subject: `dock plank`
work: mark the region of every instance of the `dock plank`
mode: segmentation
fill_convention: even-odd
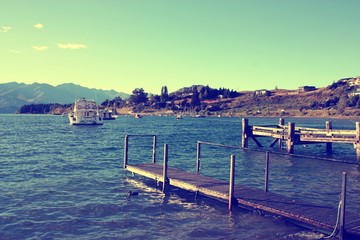
[[[264,190],[251,188],[239,185],[234,185],[234,197],[237,201],[240,207],[251,209],[264,211],[271,214],[281,216],[294,221],[301,223],[301,225],[308,226],[323,232],[331,232],[336,224],[337,209],[335,208],[321,206],[296,199],[271,192],[265,192]],[[228,201],[229,191],[229,184],[228,182],[197,174],[188,172],[174,168],[169,167],[167,176],[170,185],[176,187],[189,191],[196,192],[211,198],[215,198],[222,201]],[[135,174],[138,174],[157,181],[163,182],[163,166],[158,164],[150,163],[145,164],[127,165],[126,170]],[[360,215],[348,212],[346,212],[346,232],[360,239]]]

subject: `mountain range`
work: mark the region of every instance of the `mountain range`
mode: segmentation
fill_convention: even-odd
[[[99,103],[100,103],[107,99],[113,99],[120,96],[123,99],[128,98],[129,94],[112,90],[92,89],[71,83],[65,83],[57,86],[53,86],[48,84],[43,84],[37,83],[29,84],[13,82],[0,84],[0,113],[14,113],[22,106],[27,104],[48,103],[53,103],[66,104],[73,103],[77,98],[84,97],[94,99]]]

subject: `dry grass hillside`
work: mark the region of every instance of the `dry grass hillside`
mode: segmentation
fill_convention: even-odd
[[[253,93],[255,92],[242,92],[242,95],[230,101],[221,103],[221,101],[209,103],[210,104],[225,104],[226,106],[222,113],[223,115],[244,116],[283,116],[306,117],[356,117],[360,116],[360,109],[357,107],[348,107],[345,102],[350,100],[343,88],[332,90],[328,87],[324,87],[314,91],[298,93],[298,91],[288,90],[272,90],[270,96],[262,95],[258,96]]]

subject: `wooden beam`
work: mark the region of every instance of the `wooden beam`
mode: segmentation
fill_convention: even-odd
[[[345,172],[343,172],[342,179],[342,185],[341,202],[341,206],[339,223],[340,233],[339,231],[340,237],[340,239],[344,239],[345,227],[345,218],[346,200],[346,196],[347,178],[347,173]]]
[[[152,157],[153,163],[156,163],[156,152],[157,138],[155,134],[153,137],[153,153]]]
[[[294,152],[294,146],[295,130],[295,123],[291,122],[289,122],[288,125],[288,129],[287,146],[287,150],[289,154],[293,154]]]
[[[231,212],[233,205],[234,197],[234,193],[235,175],[235,156],[236,155],[232,154],[230,160],[230,176],[229,191],[228,208]]]
[[[276,139],[278,138],[274,139],[274,140],[270,145],[270,147],[272,147],[277,143],[278,143],[280,139]]]
[[[128,137],[130,136],[126,135],[124,141],[124,162],[123,166],[125,170],[128,163]]]
[[[327,142],[326,145],[326,149],[327,155],[330,155],[332,152],[332,144],[331,142]],[[326,121],[326,130],[329,132],[331,132],[332,128],[332,122],[328,121]]]
[[[269,183],[268,185],[269,177],[269,153],[267,150],[266,154],[266,158],[265,171],[265,192],[268,192],[268,187]]]
[[[242,120],[242,148],[248,148],[248,119],[244,118]]]
[[[279,118],[279,126],[283,126],[284,125],[285,121],[283,118]]]
[[[201,162],[201,144],[198,140],[197,145],[197,156],[196,169],[196,173],[199,174],[200,174]]]
[[[355,146],[356,150],[357,160],[360,161],[360,122],[356,122],[356,139]]]
[[[164,194],[166,186],[168,182],[168,172],[167,174],[168,170],[168,145],[166,144],[164,144],[164,157],[163,174],[163,186],[162,191]]]
[[[256,137],[252,135],[251,137],[253,141],[258,145],[256,146],[263,147],[261,143],[255,138]]]

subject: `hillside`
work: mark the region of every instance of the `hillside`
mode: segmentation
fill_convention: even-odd
[[[80,97],[95,98],[99,101],[103,101],[107,99],[112,99],[119,96],[126,99],[129,95],[125,93],[117,92],[113,90],[107,90],[91,89],[70,83],[62,84],[57,86],[53,86],[48,84],[40,84],[38,83],[28,84],[12,82],[10,83],[0,84],[0,113],[14,113],[22,106],[28,104],[51,103],[57,103],[64,104],[73,103],[76,98]]]
[[[359,85],[352,85],[348,82],[338,81],[329,86],[302,92],[297,90],[286,90],[282,89],[268,90],[264,90],[264,93],[253,91],[239,92],[231,96],[224,96],[222,93],[215,98],[205,98],[208,86],[193,86],[188,88],[184,88],[169,94],[166,99],[159,103],[153,100],[163,98],[160,96],[156,96],[146,102],[133,104],[126,104],[117,110],[122,113],[133,112],[140,112],[144,114],[156,114],[160,115],[179,114],[185,115],[226,116],[271,116],[278,117],[282,116],[286,117],[350,117],[352,118],[360,116],[360,104]],[[196,104],[193,98],[194,94],[200,96]],[[210,88],[211,91],[215,90]]]
[[[351,96],[351,92],[353,92],[355,88],[346,85],[331,89],[330,86],[307,92],[300,92],[292,90],[272,90],[269,96],[264,95],[256,96],[255,97],[254,92],[245,92],[240,96],[224,103],[220,101],[209,103],[212,105],[222,105],[222,115],[243,116],[280,116],[307,117],[355,117],[360,116],[359,99],[359,95]]]

